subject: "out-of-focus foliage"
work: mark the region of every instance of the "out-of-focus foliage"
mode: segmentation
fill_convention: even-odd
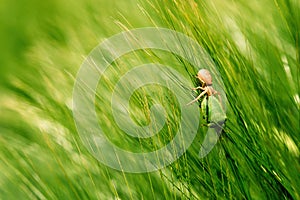
[[[300,199],[299,120],[300,100],[299,96],[300,58],[300,2],[295,0],[213,1],[182,1],[170,0],[141,2],[134,0],[122,0],[36,1],[0,0],[0,166],[0,199],[171,199]],[[100,163],[90,155],[81,142],[75,127],[72,114],[72,89],[77,71],[85,57],[96,46],[107,37],[126,29],[147,26],[157,26],[169,28],[186,34],[198,41],[210,54],[222,76],[228,100],[228,109],[226,126],[218,143],[210,154],[202,160],[198,156],[199,145],[203,138],[203,127],[199,129],[195,142],[181,158],[166,168],[157,172],[142,174],[130,174],[113,170]],[[160,62],[166,64],[174,64],[173,68],[192,74],[193,70],[187,66],[185,62],[173,60],[162,52],[153,54],[141,53],[136,55],[142,61]],[[147,95],[138,90],[131,102],[132,107],[138,109],[135,116],[143,118],[140,113],[147,113],[149,108],[143,104]],[[109,126],[113,119],[100,113],[110,110],[98,101],[98,116],[110,133]],[[160,146],[159,141],[153,140],[144,145]],[[123,63],[137,62],[131,58],[123,57]],[[158,89],[157,93],[162,95],[166,93]],[[119,143],[124,145],[124,141],[119,138]],[[167,95],[161,99],[168,99]]]

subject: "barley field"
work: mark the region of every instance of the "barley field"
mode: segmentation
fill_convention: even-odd
[[[300,1],[294,0],[213,0],[209,1],[191,0],[184,1],[172,0],[85,0],[71,1],[67,0],[37,1],[2,0],[0,6],[0,187],[0,199],[159,199],[300,199],[300,51]],[[106,39],[123,31],[146,27],[161,27],[185,34],[194,40],[207,52],[222,80],[226,107],[226,121],[216,144],[206,157],[199,158],[199,149],[208,128],[207,120],[200,116],[197,133],[191,145],[173,162],[157,170],[140,173],[131,173],[114,169],[100,162],[86,147],[76,127],[73,114],[73,90],[77,74],[82,64],[93,49]],[[130,118],[138,125],[148,124],[151,119],[151,106],[158,102],[164,106],[167,117],[166,122],[158,134],[148,138],[136,138],[125,135],[114,119],[109,99],[119,78],[134,66],[149,63],[158,63],[170,66],[189,81],[182,87],[191,101],[197,93],[190,89],[199,85],[195,76],[199,68],[167,51],[146,49],[137,51],[124,55],[113,62],[98,86],[95,101],[95,112],[103,131],[115,145],[133,152],[152,151],[161,148],[174,138],[179,126],[178,120],[185,107],[180,108],[174,92],[158,85],[145,86],[134,91],[129,101]],[[194,111],[204,116],[201,105],[202,101],[193,103]]]

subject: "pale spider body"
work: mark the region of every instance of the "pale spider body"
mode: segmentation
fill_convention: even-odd
[[[199,100],[202,96],[207,95],[207,99],[210,96],[217,94],[218,94],[220,101],[220,96],[219,92],[216,91],[212,86],[212,77],[210,73],[207,69],[200,69],[197,74],[196,78],[198,78],[202,85],[195,88],[191,88],[194,90],[200,89],[203,90],[199,96],[197,97],[192,101],[187,104],[188,105],[189,105]]]

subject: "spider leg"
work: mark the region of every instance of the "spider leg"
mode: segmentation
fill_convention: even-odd
[[[195,90],[200,89],[205,90],[203,87],[199,86],[195,88],[192,88],[192,90]]]
[[[188,105],[190,105],[195,102],[199,100],[203,95],[207,93],[208,89],[206,88],[201,94],[192,101],[187,104]]]

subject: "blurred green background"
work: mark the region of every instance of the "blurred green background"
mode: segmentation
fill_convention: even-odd
[[[300,51],[300,3],[296,0],[276,0],[234,1],[224,0],[202,1],[150,0],[146,1],[128,0],[88,0],[70,1],[0,0],[0,179],[0,199],[300,199],[299,109],[300,105],[299,93]],[[222,76],[228,101],[228,109],[226,126],[218,143],[212,152],[205,159],[200,159],[197,154],[199,146],[193,144],[182,157],[171,165],[159,171],[145,174],[132,174],[116,171],[101,164],[87,152],[80,140],[74,125],[72,114],[72,89],[77,71],[85,58],[91,50],[106,38],[127,29],[148,26],[156,26],[168,28],[184,33],[195,39],[211,56]],[[131,65],[132,59],[173,64],[175,69],[184,70],[191,76],[195,71],[182,60],[166,60],[167,56],[160,52],[140,53],[123,61]],[[141,103],[148,96],[141,92],[130,102],[146,114],[150,105]],[[154,139],[142,144],[146,147],[159,146],[158,141]],[[109,108],[101,107],[101,100],[98,106],[98,113],[109,112]],[[197,142],[201,142],[204,130],[199,128]],[[108,116],[104,124],[109,124],[112,119]],[[174,130],[170,128],[163,137]],[[120,137],[116,142],[124,142]]]

